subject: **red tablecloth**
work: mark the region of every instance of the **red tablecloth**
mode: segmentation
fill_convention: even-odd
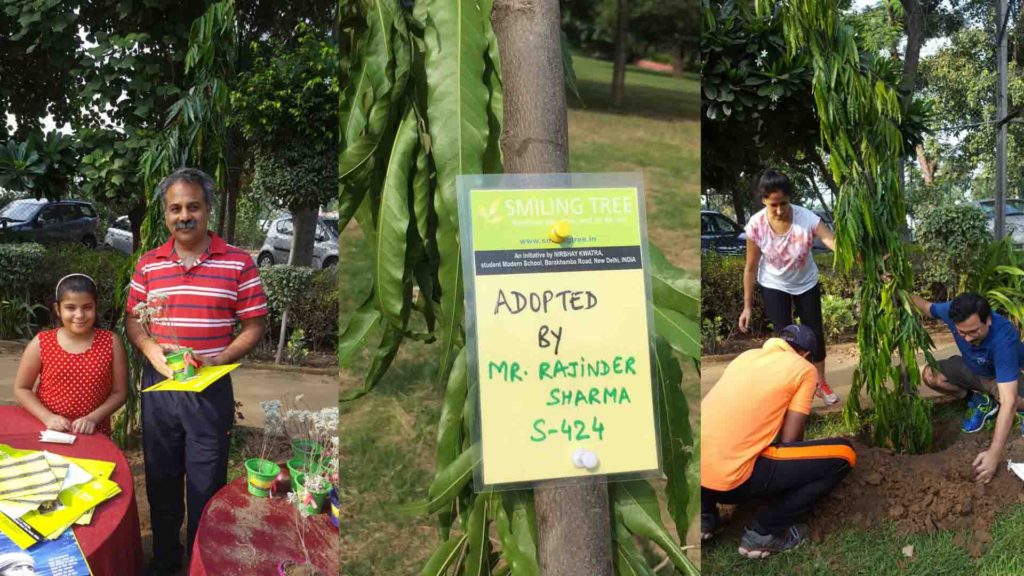
[[[200,521],[191,558],[190,576],[278,576],[277,565],[283,560],[303,558],[295,518],[298,511],[282,498],[258,498],[247,493],[246,478],[242,476],[221,489],[207,504]],[[306,548],[309,552],[311,562],[321,571],[329,575],[338,574],[340,545],[338,530],[331,524],[329,514],[324,513],[304,519]]]
[[[22,408],[15,406],[0,406],[0,442],[19,449],[42,450],[68,457],[113,461],[116,465],[111,477],[120,487],[121,493],[102,504],[95,510],[91,524],[87,526],[75,526],[73,530],[94,576],[130,576],[141,572],[143,557],[138,513],[131,470],[123,453],[111,440],[101,434],[79,435],[73,445],[38,442],[39,432],[46,428],[43,424]]]

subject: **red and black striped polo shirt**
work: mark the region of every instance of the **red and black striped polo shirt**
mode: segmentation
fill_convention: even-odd
[[[127,299],[127,308],[130,313],[138,303],[147,301],[148,294],[159,292],[167,295],[162,314],[154,320],[150,330],[160,343],[192,348],[197,354],[214,355],[224,350],[232,341],[235,321],[266,315],[268,310],[257,267],[251,256],[247,252],[228,244],[219,236],[210,232],[211,242],[207,252],[200,257],[198,263],[187,272],[174,250],[173,238],[163,245],[144,254],[137,263]]]

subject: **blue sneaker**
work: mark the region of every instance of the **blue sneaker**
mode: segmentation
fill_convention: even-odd
[[[966,433],[973,433],[981,430],[987,421],[998,413],[999,409],[999,404],[994,401],[994,398],[988,395],[975,393],[968,403],[970,410],[969,416],[963,421],[961,429]]]

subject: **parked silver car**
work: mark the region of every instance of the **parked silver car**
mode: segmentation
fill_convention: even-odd
[[[0,238],[6,241],[15,240],[27,240],[41,243],[52,242],[80,242],[91,248],[96,248],[98,219],[92,204],[83,201],[65,200],[50,202],[44,199],[17,199],[6,205],[0,212]]]
[[[133,254],[133,240],[130,222],[128,216],[122,216],[118,218],[108,227],[104,241],[104,245],[124,253],[129,254]]]
[[[291,215],[274,220],[270,225],[267,236],[257,255],[257,264],[262,267],[277,264],[287,263],[291,248],[293,235],[293,225]],[[313,253],[313,268],[328,268],[338,264],[338,234],[320,218],[318,222]]]
[[[1006,199],[1004,211],[1005,217],[1005,235],[1011,238],[1014,244],[1024,244],[1024,200],[1014,199]],[[987,227],[989,231],[994,233],[995,205],[995,199],[977,201],[977,205],[985,212],[987,219]]]

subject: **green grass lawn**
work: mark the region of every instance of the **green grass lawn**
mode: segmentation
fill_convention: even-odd
[[[1016,505],[998,520],[993,531],[993,542],[982,558],[972,559],[966,549],[954,543],[954,532],[900,536],[886,524],[872,531],[847,530],[829,535],[822,542],[805,544],[793,551],[759,561],[746,559],[738,554],[734,540],[705,546],[702,552],[702,570],[710,576],[728,575],[787,576],[852,575],[862,576],[963,576],[1004,576],[1024,574],[1024,505]],[[913,557],[906,557],[902,551],[907,546],[913,546]]]
[[[434,516],[410,517],[397,512],[395,506],[423,498],[434,471],[436,424],[440,414],[443,386],[437,382],[437,345],[407,340],[386,376],[374,392],[357,401],[341,404],[342,564],[346,575],[417,574],[440,540]],[[612,111],[609,95],[611,64],[587,58],[576,58],[576,69],[585,106],[570,97],[570,168],[576,172],[644,171],[650,237],[676,265],[699,274],[699,250],[697,214],[699,202],[699,80],[695,77],[679,78],[632,69],[627,75],[627,95],[624,110]],[[372,274],[369,246],[354,224],[341,235],[340,250],[341,269],[340,304],[343,318],[362,302],[370,289]],[[371,360],[368,351],[342,371],[342,393],[359,386]],[[692,368],[684,364],[684,389],[690,401],[693,421],[699,402],[699,379]],[[372,334],[369,341],[375,345],[380,335]]]

